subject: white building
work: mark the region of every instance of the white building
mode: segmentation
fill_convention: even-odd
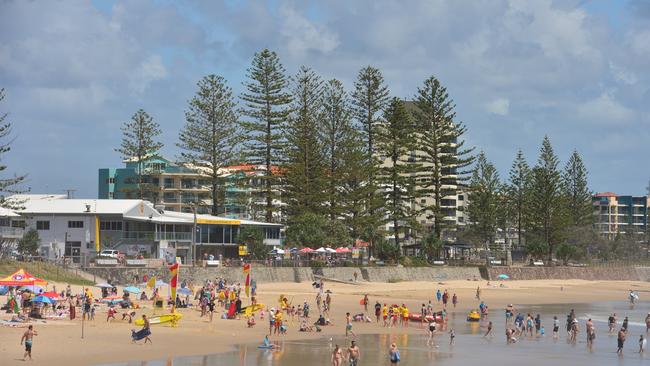
[[[265,244],[272,246],[280,245],[280,233],[281,225],[225,218],[208,215],[194,215],[190,213],[168,212],[158,208],[148,201],[128,199],[69,199],[53,196],[35,196],[21,195],[23,209],[16,211],[24,222],[20,226],[38,231],[41,241],[41,255],[51,259],[67,257],[76,263],[84,262],[104,249],[117,249],[129,255],[141,255],[154,258],[181,257],[185,263],[191,254],[193,226],[197,229],[195,238],[197,259],[205,253],[226,257],[238,257],[237,236],[241,226],[256,226],[262,229],[266,237]]]

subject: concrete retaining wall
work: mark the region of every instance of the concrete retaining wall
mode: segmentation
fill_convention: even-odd
[[[636,281],[640,280],[647,281],[650,277],[650,268],[646,273],[642,268],[640,271],[647,274],[641,278],[637,267],[612,267],[610,268],[578,267],[492,267],[487,269],[489,279],[496,280],[499,274],[506,274],[513,280],[557,279],[605,280],[630,281]]]
[[[461,280],[485,277],[496,281],[498,274],[506,274],[513,280],[560,279],[650,281],[650,267],[577,268],[579,267],[493,267],[485,269],[482,277],[477,267],[339,267],[332,268],[286,267],[275,268],[266,267],[253,267],[253,278],[259,283],[282,282],[310,282],[314,280],[314,275],[345,281],[352,281],[356,272],[358,281],[381,282],[406,281],[436,281]],[[134,268],[90,268],[85,271],[120,285],[140,283],[144,275],[167,279],[170,273],[165,267],[156,269]],[[240,267],[201,268],[181,267],[179,276],[183,279],[191,279],[194,284],[219,277],[225,278],[230,282],[243,282],[244,278]]]

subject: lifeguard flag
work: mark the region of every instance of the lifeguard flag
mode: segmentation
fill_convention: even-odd
[[[156,280],[156,276],[153,276],[147,281],[146,286],[148,288],[154,288],[155,286]]]
[[[170,284],[171,292],[171,299],[173,304],[172,307],[172,312],[175,312],[176,298],[176,294],[178,275],[179,264],[177,263],[172,264],[174,265],[169,266],[169,267],[171,274]]]
[[[244,273],[246,277],[245,282],[245,292],[248,298],[249,296],[250,298],[250,272],[251,266],[249,263],[245,263],[243,267],[243,273]]]

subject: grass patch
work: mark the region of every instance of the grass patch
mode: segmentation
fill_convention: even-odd
[[[46,262],[21,262],[8,260],[0,261],[0,277],[6,277],[21,268],[39,278],[44,279],[50,282],[56,282],[67,283],[77,285],[93,285],[93,282],[86,279],[57,266]]]

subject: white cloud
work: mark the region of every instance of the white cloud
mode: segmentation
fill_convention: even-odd
[[[496,115],[505,116],[509,114],[510,103],[509,99],[505,98],[498,98],[488,102],[485,106],[486,110],[491,113]]]
[[[620,82],[625,84],[630,85],[636,84],[638,80],[637,76],[633,73],[623,68],[618,66],[610,61],[609,66],[611,72],[615,79]]]
[[[146,90],[150,83],[159,80],[166,78],[168,74],[160,56],[156,55],[152,55],[141,63],[131,79],[129,84],[132,91],[137,94],[141,94]]]
[[[577,110],[579,116],[583,118],[586,122],[593,123],[600,123],[613,125],[624,124],[631,121],[635,115],[634,111],[618,102],[610,93],[603,93],[598,97],[587,101],[578,105]]]
[[[339,44],[338,36],[322,25],[313,23],[292,8],[287,6],[283,6],[281,12],[284,18],[281,33],[286,38],[288,51],[293,55],[297,56],[301,56],[308,51],[313,50],[323,54],[327,54],[334,50]]]

